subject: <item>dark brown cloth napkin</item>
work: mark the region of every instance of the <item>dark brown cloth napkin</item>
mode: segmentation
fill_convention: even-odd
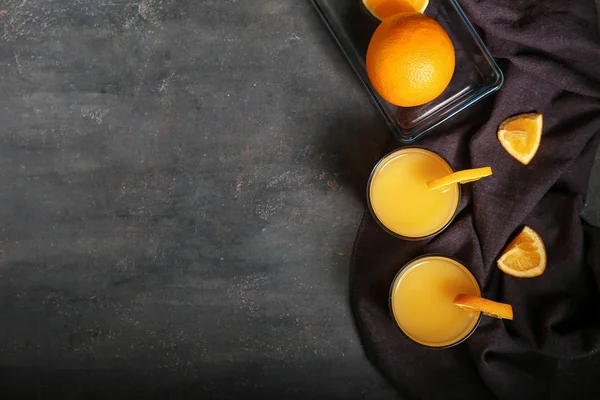
[[[600,137],[600,45],[594,1],[532,0],[462,0],[461,4],[504,71],[505,83],[497,94],[480,106],[463,112],[462,124],[427,135],[419,144],[440,153],[457,169],[491,165],[494,172],[493,176],[465,186],[457,217],[448,229],[429,241],[409,242],[394,238],[383,231],[366,211],[357,236],[351,267],[351,303],[367,356],[396,387],[403,399],[600,399],[600,229],[585,224],[580,217],[595,153]],[[407,340],[390,317],[387,305],[389,287],[398,269],[414,257],[430,253],[441,253],[461,260],[476,275],[486,297],[514,305],[514,322],[485,318],[475,333],[463,344],[444,350],[425,349]],[[528,224],[541,235],[547,247],[548,267],[542,276],[531,279],[520,279],[504,275],[494,263],[509,240]],[[496,138],[497,127],[505,117],[524,112],[538,112],[544,114],[544,130],[541,147],[529,166],[523,166],[507,154]]]

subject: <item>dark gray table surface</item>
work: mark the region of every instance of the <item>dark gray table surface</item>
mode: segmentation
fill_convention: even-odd
[[[389,135],[385,124],[308,1],[280,0],[246,1],[140,0],[4,0],[0,2],[0,326],[0,392],[20,389],[34,398],[131,395],[182,398],[209,392],[214,398],[256,395],[264,397],[395,398],[394,392],[365,358],[348,304],[348,267],[355,232],[362,213],[365,180]],[[591,222],[600,223],[600,171],[597,165],[585,215]]]

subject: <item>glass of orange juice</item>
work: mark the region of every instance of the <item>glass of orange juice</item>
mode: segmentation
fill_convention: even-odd
[[[390,153],[378,162],[371,174],[367,188],[367,201],[371,212],[376,221],[388,232],[403,239],[412,240],[426,239],[438,233],[450,224],[456,213],[460,199],[461,193],[459,184],[453,184],[443,189],[437,190],[428,189],[427,182],[444,176],[454,172],[448,163],[439,155],[429,150],[418,147],[404,147]]]
[[[470,311],[457,306],[452,302],[457,294],[467,294],[475,296],[481,296],[481,290],[477,281],[470,271],[460,263],[450,258],[436,255],[426,255],[413,260],[403,267],[394,278],[390,291],[389,304],[391,313],[397,324],[406,336],[415,342],[430,348],[445,348],[461,343],[469,337],[477,327],[481,319],[481,312]]]

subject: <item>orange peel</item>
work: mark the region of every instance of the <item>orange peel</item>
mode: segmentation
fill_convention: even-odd
[[[450,174],[427,182],[428,189],[434,190],[442,188],[452,184],[458,183],[462,184],[479,180],[484,177],[489,176],[493,174],[491,167],[486,167],[472,169],[468,169],[460,171],[455,172]]]
[[[541,141],[543,126],[543,115],[536,113],[526,113],[513,116],[503,121],[499,126],[497,134],[498,139],[505,150],[514,158],[525,165],[529,164],[536,154],[539,148]]]
[[[366,9],[376,18],[383,21],[384,19],[399,13],[412,12],[423,13],[429,4],[429,0],[361,0]]]
[[[511,304],[496,302],[482,297],[465,294],[458,294],[454,300],[454,304],[469,311],[477,311],[481,312],[485,315],[497,318],[512,320],[513,318],[513,310]]]
[[[541,237],[536,231],[526,225],[521,232],[509,244],[504,250],[497,262],[497,266],[505,273],[512,276],[522,278],[530,278],[542,275],[546,269],[547,263],[547,258],[545,246]]]

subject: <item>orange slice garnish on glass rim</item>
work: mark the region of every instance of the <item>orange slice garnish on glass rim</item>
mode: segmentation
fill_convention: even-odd
[[[488,316],[511,320],[513,319],[513,310],[511,305],[494,301],[477,296],[462,294],[458,294],[454,300],[454,304],[468,311],[479,311]]]
[[[428,181],[427,185],[429,189],[434,190],[439,189],[452,184],[458,183],[462,184],[470,182],[476,181],[484,177],[492,175],[492,171],[491,167],[483,167],[481,168],[469,169],[458,171],[434,180]]]
[[[497,134],[498,139],[505,150],[514,158],[526,166],[533,159],[539,148],[541,141],[543,125],[543,114],[531,113],[517,115],[506,119],[499,126]]]
[[[505,249],[497,261],[498,267],[507,274],[515,277],[524,278],[529,278],[539,276],[545,271],[547,263],[547,257],[545,247],[542,239],[538,233],[526,225],[521,233],[515,237]]]
[[[399,13],[412,12],[423,13],[429,4],[429,0],[361,0],[368,11],[377,19],[381,20]]]

